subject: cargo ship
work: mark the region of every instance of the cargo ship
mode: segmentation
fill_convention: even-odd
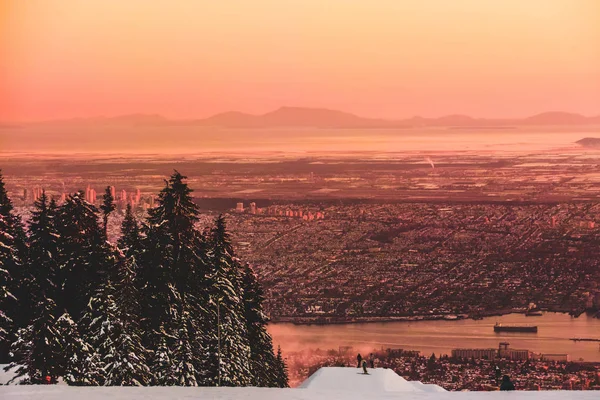
[[[520,332],[537,333],[538,329],[538,327],[537,326],[529,325],[504,325],[497,323],[494,326],[494,331],[497,332]]]

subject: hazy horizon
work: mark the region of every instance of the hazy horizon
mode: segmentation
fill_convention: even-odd
[[[7,1],[0,5],[0,54],[5,61],[0,76],[0,121],[30,121],[150,112],[173,118],[204,117],[228,110],[259,114],[287,105],[343,110],[357,115],[388,119],[459,114],[490,118],[518,118],[546,111],[562,110],[594,116],[600,114],[600,3],[593,0],[547,0],[484,2],[474,0],[413,2],[385,0],[375,2],[331,1],[324,4],[316,0],[282,2],[271,0],[225,4],[207,1],[101,1],[79,2],[59,0]]]

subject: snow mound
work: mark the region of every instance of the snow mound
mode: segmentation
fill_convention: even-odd
[[[6,371],[5,372],[5,368],[9,365],[7,364],[0,364],[0,385],[6,385],[12,380],[13,380],[16,375],[16,371],[14,369]],[[12,382],[12,384],[18,384],[20,380],[20,379]]]
[[[428,392],[446,392],[446,390],[439,386],[434,384],[423,384],[422,382],[418,381],[409,381],[409,383],[410,383],[421,391]]]
[[[445,391],[445,390],[436,385],[417,385],[404,379],[390,369],[368,369],[368,375],[362,373],[362,369],[345,367],[329,367],[322,368],[317,371],[301,384],[300,388],[315,390],[330,390],[368,393],[379,392],[402,392]],[[438,389],[431,387],[434,386]]]

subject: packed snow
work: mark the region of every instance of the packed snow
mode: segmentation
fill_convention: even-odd
[[[332,399],[349,400],[359,399],[384,400],[392,399],[413,400],[425,400],[429,399],[452,400],[504,399],[543,400],[575,399],[580,400],[598,400],[598,392],[558,391],[527,392],[523,391],[505,392],[447,392],[437,386],[407,381],[397,375],[393,371],[384,369],[369,370],[369,375],[362,375],[357,368],[322,368],[296,389],[259,388],[253,387],[228,388],[200,387],[81,387],[54,385],[32,385],[0,386],[0,397],[4,400],[26,400],[30,399],[63,400],[81,399],[92,400],[104,400],[147,399],[152,400],[167,399],[171,400],[186,399],[243,400],[273,400],[277,399],[302,400],[328,400]]]
[[[434,391],[446,391],[437,385],[425,385],[419,382],[410,382],[401,377],[390,369],[368,369],[368,375],[364,374],[362,368],[329,367],[320,369],[301,384],[300,388],[320,390],[338,390],[342,388],[347,391],[371,393],[390,392],[411,392]]]

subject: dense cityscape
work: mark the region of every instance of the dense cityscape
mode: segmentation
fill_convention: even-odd
[[[517,390],[600,390],[600,363],[578,363],[547,359],[498,357],[493,359],[483,358],[463,358],[450,355],[430,354],[421,354],[417,351],[398,349],[372,349],[375,368],[390,368],[408,380],[417,380],[423,383],[433,383],[452,391],[473,390],[498,390],[502,375],[508,375],[514,383]],[[357,367],[356,353],[352,348],[340,347],[339,349],[303,351],[293,352],[287,357],[290,370],[290,384],[295,387],[319,368],[327,366]],[[369,357],[370,353],[362,355]]]
[[[587,310],[597,310],[600,304],[599,233],[594,221],[600,219],[600,207],[594,203],[554,204],[503,204],[419,203],[363,204],[337,206],[309,205],[270,206],[266,214],[234,213],[229,216],[240,254],[257,266],[267,290],[271,317],[274,321],[306,322],[339,322],[410,318],[473,318],[524,310],[533,301],[543,310],[567,312],[578,315]],[[324,219],[308,221],[302,215],[324,215]]]

